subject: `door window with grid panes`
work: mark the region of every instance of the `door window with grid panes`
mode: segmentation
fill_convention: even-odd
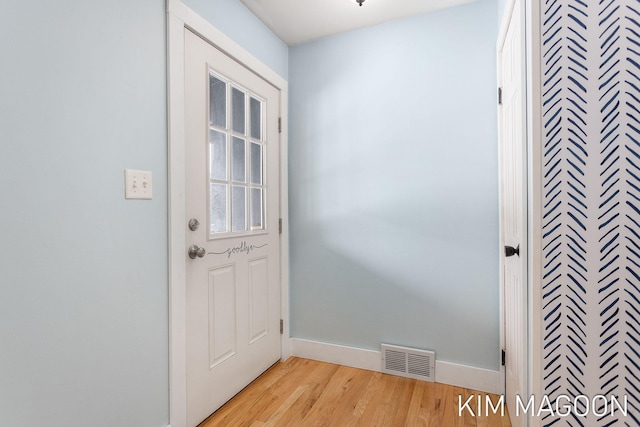
[[[264,169],[264,133],[263,129],[264,101],[254,94],[230,82],[220,75],[210,73],[209,83],[209,237],[213,238],[233,234],[251,233],[265,230],[265,197],[266,187]]]

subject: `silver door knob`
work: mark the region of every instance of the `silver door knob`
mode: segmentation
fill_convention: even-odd
[[[199,247],[196,245],[191,245],[188,250],[188,254],[191,259],[195,259],[197,257],[201,258],[205,256],[206,252],[207,251],[203,248]]]

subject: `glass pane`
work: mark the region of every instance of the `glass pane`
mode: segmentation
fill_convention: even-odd
[[[239,138],[233,137],[232,142],[232,180],[236,182],[246,182],[245,166],[245,140]]]
[[[261,102],[253,97],[250,100],[250,111],[251,137],[255,139],[261,139]]]
[[[210,130],[210,178],[218,180],[227,180],[227,155],[226,134],[214,130]]]
[[[232,88],[232,127],[233,131],[244,134],[245,132],[245,94],[241,91],[235,88]]]
[[[226,185],[222,184],[211,184],[210,191],[210,233],[218,233],[227,231],[227,198]]]
[[[246,199],[245,195],[246,189],[245,187],[233,186],[232,189],[232,231],[246,231]]]
[[[254,230],[259,229],[263,229],[263,199],[262,195],[263,191],[262,189],[251,188],[251,229]]]
[[[212,125],[223,127],[226,127],[226,83],[213,76],[210,76],[210,121]]]
[[[262,146],[259,144],[251,143],[251,171],[251,183],[261,185],[262,183]]]

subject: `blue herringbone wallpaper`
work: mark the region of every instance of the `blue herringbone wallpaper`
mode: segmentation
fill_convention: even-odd
[[[542,425],[577,426],[640,425],[640,64],[640,2],[636,0],[556,0],[542,1],[543,157],[543,380],[544,392],[553,400],[560,395],[577,396],[611,395],[628,397],[629,416],[545,416]]]

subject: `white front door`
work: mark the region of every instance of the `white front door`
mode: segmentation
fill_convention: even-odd
[[[525,425],[524,417],[518,417],[515,408],[516,394],[526,401],[527,347],[527,304],[526,279],[527,275],[526,206],[526,182],[524,84],[524,54],[522,33],[520,0],[516,0],[514,6],[507,31],[499,52],[499,75],[502,92],[502,104],[499,109],[500,131],[500,221],[502,253],[501,269],[503,329],[504,333],[506,400],[509,409],[512,425],[516,427]]]
[[[186,212],[187,258],[186,310],[187,410],[188,426],[196,426],[280,358],[281,353],[280,328],[279,157],[279,91],[257,75],[185,29],[185,58]]]

